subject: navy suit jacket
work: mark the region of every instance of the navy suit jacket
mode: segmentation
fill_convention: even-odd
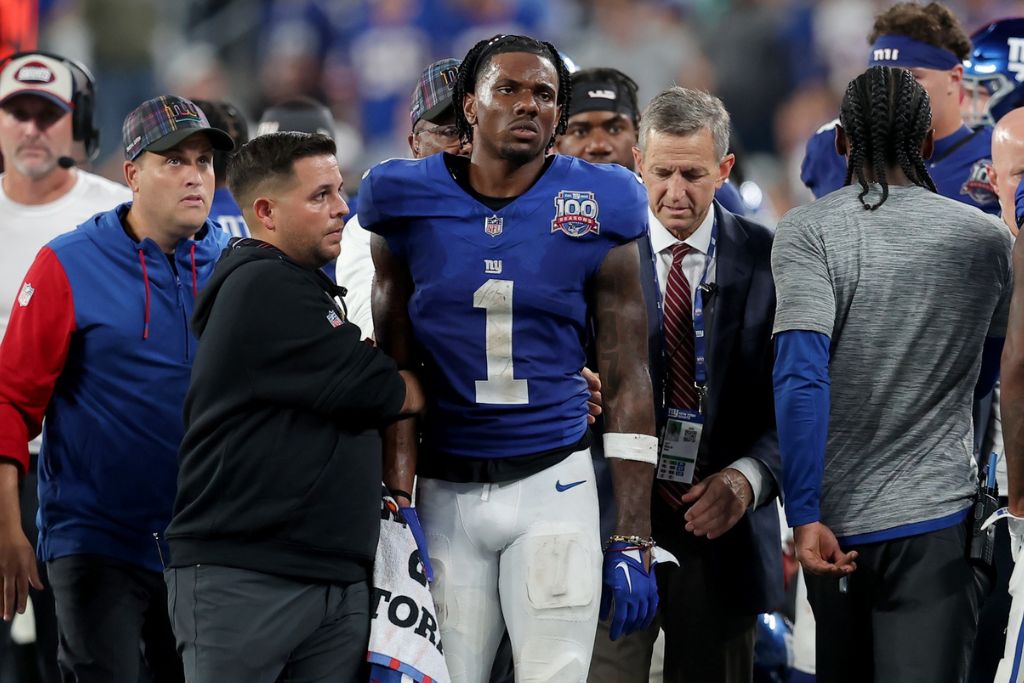
[[[762,462],[773,473],[776,482],[782,482],[780,453],[775,425],[772,376],[773,352],[771,335],[776,302],[770,262],[773,233],[761,225],[726,211],[715,201],[714,206],[719,232],[716,256],[715,292],[706,298],[708,398],[699,459],[708,472],[719,472],[741,457],[750,456]],[[755,614],[779,609],[784,599],[779,518],[774,496],[756,510],[748,511],[727,534],[714,540],[698,539],[684,529],[680,514],[673,514],[655,493],[653,497],[652,522],[656,542],[683,559],[687,553],[707,553],[714,569],[713,589],[724,607],[738,614]],[[644,294],[648,307],[648,325],[652,381],[657,409],[659,435],[664,422],[665,368],[661,307],[653,254],[649,239],[639,240]]]

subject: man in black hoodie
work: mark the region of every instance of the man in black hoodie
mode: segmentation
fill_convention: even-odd
[[[307,680],[333,673],[335,681],[357,681],[369,634],[369,579],[379,531],[381,455],[377,428],[398,417],[420,411],[423,400],[419,386],[382,353],[360,341],[359,329],[346,321],[340,292],[318,268],[338,255],[343,216],[348,212],[332,139],[321,135],[277,133],[252,139],[230,162],[227,179],[254,237],[232,241],[198,301],[192,324],[200,343],[184,410],[186,430],[179,457],[178,495],[167,535],[171,557],[166,575],[172,624],[189,681]]]

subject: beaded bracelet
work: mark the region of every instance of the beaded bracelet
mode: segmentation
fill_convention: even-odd
[[[644,551],[652,548],[656,545],[653,538],[647,538],[634,535],[613,535],[608,538],[606,547],[613,543],[626,543],[634,547],[626,548],[631,550],[636,549]]]

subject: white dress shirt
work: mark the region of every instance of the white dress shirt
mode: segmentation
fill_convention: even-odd
[[[709,268],[707,258],[715,216],[713,205],[700,225],[684,242],[691,248],[683,259],[682,270],[690,287],[691,297],[695,293],[707,268],[707,283],[716,282],[717,247],[715,256]],[[655,262],[660,291],[664,295],[673,260],[672,247],[680,241],[664,227],[653,212],[649,210],[649,231],[652,250],[655,256]],[[753,491],[753,507],[759,506],[768,499],[775,478],[765,464],[753,457],[741,457],[728,466],[741,472],[749,482]]]

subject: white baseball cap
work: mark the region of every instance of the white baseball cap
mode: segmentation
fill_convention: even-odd
[[[17,95],[30,94],[44,97],[66,111],[71,111],[73,107],[74,82],[71,70],[63,61],[38,53],[29,53],[9,61],[0,74],[0,106]]]

